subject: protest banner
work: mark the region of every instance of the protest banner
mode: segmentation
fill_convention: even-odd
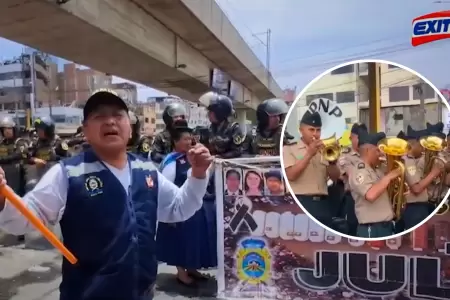
[[[450,213],[435,217],[412,233],[399,238],[376,242],[368,242],[346,239],[325,230],[304,214],[284,186],[278,157],[256,157],[223,161],[216,166],[215,178],[217,198],[219,271],[218,276],[218,297],[228,299],[283,299],[287,300],[314,299],[450,299]]]

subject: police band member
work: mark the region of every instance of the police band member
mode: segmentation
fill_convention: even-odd
[[[436,177],[437,178],[441,173],[441,164],[434,164],[433,168],[428,174],[424,174],[425,165],[425,161],[422,154],[424,149],[420,143],[420,139],[428,135],[427,130],[415,131],[409,126],[404,139],[408,141],[410,149],[404,160],[405,166],[405,180],[409,187],[409,192],[406,196],[406,206],[402,216],[402,223],[405,231],[417,225],[429,216],[428,194],[427,189]]]
[[[12,117],[6,116],[0,120],[0,129],[2,137],[0,144],[0,165],[3,169],[5,171],[6,177],[11,188],[19,195],[23,195],[25,191],[24,190],[23,161],[27,159],[28,141],[25,139],[18,137],[17,127]]]
[[[170,135],[170,131],[173,127],[174,122],[178,120],[186,120],[186,110],[183,104],[179,103],[171,103],[163,110],[163,120],[165,124],[166,128],[161,132],[155,136],[153,143],[151,144],[151,148],[150,157],[152,161],[158,164],[162,162],[162,161],[166,155],[172,152],[172,140]]]
[[[318,112],[313,113],[306,112],[301,119],[300,129],[301,137],[300,141],[294,144],[283,146],[283,152],[284,168],[292,189],[305,210],[310,213],[313,217],[326,226],[330,227],[332,219],[335,215],[333,199],[328,196],[328,187],[327,185],[328,177],[335,182],[339,179],[340,172],[335,162],[329,162],[325,160],[321,151],[324,145],[320,139],[321,133],[322,121]]]
[[[51,117],[45,116],[35,120],[34,124],[38,137],[37,141],[32,144],[29,150],[29,158],[28,163],[33,166],[27,166],[26,175],[26,191],[27,191],[34,187],[37,182],[48,169],[62,159],[69,156],[68,147],[67,143],[58,137],[55,133],[55,124]]]
[[[128,150],[141,156],[145,158],[149,158],[149,154],[151,145],[151,139],[148,137],[140,135],[140,122],[136,115],[133,112],[129,111],[129,115],[131,128],[131,137],[128,144]]]
[[[285,117],[289,109],[288,105],[281,99],[275,98],[263,101],[262,103],[258,105],[256,113],[257,121],[257,127],[255,131],[251,133],[250,137],[246,146],[246,152],[251,155],[255,155],[280,156],[280,144],[282,128]],[[283,142],[284,145],[289,144],[294,137],[285,131]]]
[[[355,203],[350,191],[348,180],[348,175],[354,167],[355,169],[360,161],[359,149],[358,145],[359,139],[359,134],[367,134],[367,128],[365,124],[360,124],[356,123],[352,125],[350,138],[352,147],[344,149],[338,160],[338,165],[341,175],[341,180],[343,181],[345,190],[342,203],[341,208],[338,212],[340,218],[342,218],[346,220],[348,234],[355,237],[358,223],[355,212]]]
[[[212,155],[227,159],[239,157],[242,155],[243,147],[243,143],[245,138],[239,125],[237,122],[230,122],[229,120],[232,116],[234,112],[232,101],[228,96],[219,94],[215,92],[209,92],[200,97],[200,102],[207,103],[208,116],[211,123],[209,129],[207,141],[205,144],[209,149]]]
[[[360,134],[358,143],[359,149],[360,159],[357,165],[349,175],[349,184],[352,196],[355,202],[355,211],[358,221],[357,236],[367,238],[380,238],[389,236],[394,233],[394,213],[387,189],[391,181],[397,178],[402,174],[400,169],[396,168],[385,175],[378,171],[377,167],[380,163],[380,158],[382,154],[377,145],[377,143],[387,136],[383,133],[371,134],[367,133],[365,134]]]

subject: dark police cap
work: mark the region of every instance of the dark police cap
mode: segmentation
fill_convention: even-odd
[[[88,99],[83,109],[83,117],[85,121],[89,115],[93,112],[100,106],[107,105],[116,106],[122,109],[128,113],[128,108],[125,102],[118,94],[111,90],[106,89],[102,89],[93,93]]]
[[[319,113],[317,112],[312,113],[309,111],[307,111],[303,116],[300,122],[302,124],[311,126],[316,127],[322,127],[322,121]]]
[[[365,145],[372,145],[376,146],[382,139],[386,138],[386,134],[383,132],[377,132],[379,133],[372,134],[370,133],[360,134],[359,137],[358,145],[360,146]]]
[[[265,175],[266,178],[275,178],[281,181],[282,176],[280,171],[276,170],[271,170],[265,173]]]
[[[429,135],[429,134],[428,130],[419,130],[417,131],[413,129],[410,125],[408,125],[407,130],[407,131],[404,138],[402,139],[411,140],[418,140],[425,136]]]
[[[432,124],[427,122],[426,124],[427,130],[431,133],[442,133],[442,132],[444,129],[444,124],[441,122],[435,123],[437,124]]]
[[[367,126],[363,123],[359,124],[361,123],[357,123],[353,124],[353,125],[351,129],[351,133],[353,134],[360,135],[358,134],[362,131],[363,132],[367,132],[368,130],[367,131]]]
[[[403,139],[407,139],[406,135],[403,130],[402,130],[398,133],[397,138]]]
[[[179,134],[184,133],[192,133],[193,131],[193,129],[188,126],[188,124],[186,120],[177,120],[173,125],[173,131]]]

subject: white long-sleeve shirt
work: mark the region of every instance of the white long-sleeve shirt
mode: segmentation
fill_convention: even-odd
[[[203,199],[208,183],[209,174],[203,179],[199,179],[189,176],[185,183],[179,188],[163,176],[158,171],[158,208],[157,215],[158,221],[169,223],[173,223],[185,221],[195,214],[196,211],[201,208]],[[57,164],[50,169],[42,178],[32,191],[28,192],[23,198],[28,208],[34,212],[46,225],[53,225],[60,221],[63,215],[67,199],[68,185],[68,179],[61,165]],[[5,208],[0,212],[0,228],[7,232],[17,235],[22,235],[34,230],[34,228],[23,215],[19,212],[6,200]],[[128,166],[123,169],[118,169],[105,163],[105,164],[121,183],[127,193],[130,185],[131,176],[129,167]]]

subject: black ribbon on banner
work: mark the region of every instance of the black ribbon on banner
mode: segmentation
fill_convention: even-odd
[[[233,232],[237,232],[244,223],[252,233],[254,231],[256,230],[258,226],[252,215],[250,213],[250,208],[248,205],[244,204],[240,205],[241,204],[237,204],[236,207],[236,211],[232,218],[231,219],[229,225],[231,229]]]

